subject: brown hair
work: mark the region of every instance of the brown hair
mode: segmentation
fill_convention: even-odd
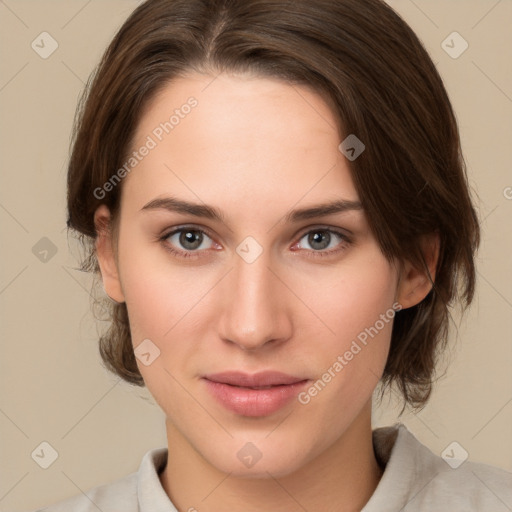
[[[440,239],[440,251],[432,290],[418,305],[398,312],[394,321],[390,351],[382,379],[384,387],[396,383],[406,402],[416,408],[424,407],[431,393],[436,364],[447,345],[450,306],[456,298],[466,308],[473,298],[475,283],[474,254],[480,242],[478,219],[471,200],[456,120],[439,74],[418,38],[406,23],[382,0],[149,0],[140,5],[118,31],[88,83],[77,108],[68,173],[68,227],[79,232],[88,252],[81,268],[99,273],[93,242],[96,236],[93,215],[100,203],[108,206],[115,224],[119,207],[121,183],[99,199],[96,193],[123,164],[143,109],[159,90],[175,78],[191,70],[210,73],[246,71],[309,86],[327,98],[340,122],[340,134],[355,134],[367,146],[363,154],[349,164],[358,193],[381,250],[387,259],[408,260],[427,271],[420,242],[422,235],[438,232]],[[132,384],[145,385],[136,365],[125,304],[109,304],[110,328],[100,339],[100,353],[106,367]]]

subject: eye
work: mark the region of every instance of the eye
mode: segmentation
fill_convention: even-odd
[[[160,240],[164,246],[164,248],[178,258],[199,258],[201,250],[216,249],[220,248],[204,230],[191,226],[182,226],[171,231],[161,237]],[[290,250],[304,249],[304,245],[309,245],[311,249],[305,248],[311,257],[319,257],[330,256],[346,249],[351,243],[349,237],[343,233],[329,228],[317,228],[307,232],[301,237],[299,241],[292,246]]]
[[[301,238],[298,243],[293,246],[293,249],[300,248],[298,249],[304,248],[304,245],[309,245],[311,249],[305,248],[312,252],[312,256],[325,256],[337,253],[347,248],[347,247],[351,242],[349,238],[344,234],[329,228],[316,228],[305,233]]]
[[[164,244],[165,248],[179,257],[194,257],[197,255],[191,253],[199,252],[201,250],[211,249],[213,246],[213,241],[203,230],[192,227],[181,227],[166,234],[160,239]]]

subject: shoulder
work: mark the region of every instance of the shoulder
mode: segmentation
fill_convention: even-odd
[[[454,512],[458,511],[491,510],[495,512],[510,512],[512,508],[512,473],[500,468],[477,462],[466,460],[467,454],[459,444],[450,445],[440,456],[434,453],[424,445],[402,423],[391,427],[385,427],[374,430],[374,448],[377,457],[387,465],[375,492],[363,512],[395,510],[399,509],[405,512],[434,510]]]
[[[110,483],[98,486],[80,494],[33,512],[96,512],[100,511],[105,512],[139,512],[141,501],[147,500],[146,505],[151,506],[154,502],[146,494],[154,495],[160,493],[160,500],[163,492],[158,476],[158,472],[167,459],[167,448],[156,448],[147,452],[143,458],[138,471]]]
[[[477,462],[466,461],[456,468],[451,468],[440,458],[447,467],[442,467],[428,485],[428,492],[423,495],[420,502],[425,506],[443,503],[452,504],[452,510],[492,510],[496,512],[506,512],[512,510],[512,473],[500,468]]]
[[[110,483],[95,487],[82,494],[80,494],[38,510],[34,512],[96,512],[100,510],[107,512],[122,510],[125,512],[134,512],[138,511],[137,498],[137,473],[132,473],[127,476]]]

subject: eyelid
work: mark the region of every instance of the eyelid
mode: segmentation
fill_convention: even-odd
[[[349,230],[345,228],[337,227],[329,225],[316,224],[305,227],[307,228],[302,228],[298,231],[299,234],[295,235],[295,237],[299,236],[302,237],[306,234],[312,231],[319,230],[317,231],[323,230],[335,233],[347,239],[351,239],[353,233]]]
[[[317,231],[324,231],[332,233],[340,238],[340,242],[333,248],[320,250],[316,251],[311,249],[304,249],[308,254],[308,258],[320,258],[334,256],[344,251],[353,245],[353,239],[351,234],[350,236],[343,232],[344,230],[340,228],[336,228],[328,226],[310,226],[300,235],[298,236],[298,240],[291,247],[295,247],[300,244],[300,240],[310,233]]]
[[[319,230],[323,230],[335,233],[349,240],[353,234],[351,231],[345,228],[341,228],[328,225],[315,224],[299,229],[293,237],[298,237],[302,238],[306,234],[316,229]],[[193,224],[183,224],[174,226],[163,231],[159,238],[167,238],[171,235],[183,230],[189,229],[203,233],[213,240],[216,238],[207,228],[197,226]]]
[[[207,228],[197,226],[193,224],[176,225],[171,228],[164,230],[162,234],[158,238],[165,246],[167,250],[181,257],[190,258],[198,257],[203,252],[207,251],[207,249],[193,251],[174,248],[171,244],[165,243],[168,238],[178,232],[189,230],[199,232],[211,239],[213,243],[219,245],[214,236],[212,236]],[[305,227],[298,231],[294,236],[295,241],[292,245],[292,247],[297,245],[303,237],[311,232],[318,231],[325,231],[333,233],[341,238],[340,246],[353,244],[352,233],[348,230],[342,228],[325,225],[317,224]],[[326,256],[331,255],[343,250],[343,248],[316,251],[305,249],[308,252],[312,253],[312,257],[319,256]],[[345,233],[345,231],[351,234]]]
[[[183,225],[179,225],[163,231],[162,234],[157,237],[159,242],[161,243],[164,249],[177,259],[183,259],[196,260],[201,257],[201,253],[207,250],[193,251],[175,248],[172,244],[168,243],[166,239],[175,234],[187,230],[200,232],[210,238],[215,245],[217,243],[207,230],[193,225],[194,224],[187,224]]]
[[[197,226],[193,224],[185,224],[181,225],[177,225],[170,228],[164,230],[160,236],[162,238],[167,238],[171,235],[184,230],[188,229],[206,234],[210,238],[214,238],[207,228]]]

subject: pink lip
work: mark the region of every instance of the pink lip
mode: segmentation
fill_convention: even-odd
[[[300,377],[296,377],[279,372],[267,371],[250,375],[239,372],[225,372],[207,375],[203,377],[209,391],[223,406],[237,414],[254,417],[270,415],[286,405],[297,395],[302,387],[306,385],[309,380]]]

